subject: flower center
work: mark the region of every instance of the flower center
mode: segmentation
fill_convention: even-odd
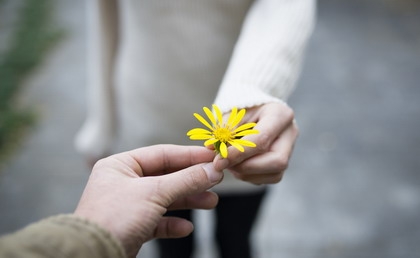
[[[233,139],[231,131],[226,128],[217,128],[213,133],[216,139],[217,139],[222,142],[228,142],[228,141]]]

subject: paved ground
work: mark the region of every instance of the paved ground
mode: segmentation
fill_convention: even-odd
[[[420,5],[413,0],[398,1],[366,0],[319,0],[318,24],[310,46],[300,85],[290,102],[295,109],[301,132],[291,166],[282,183],[274,187],[266,202],[255,232],[254,242],[258,251],[257,257],[298,257],[381,257],[420,257],[420,142]],[[32,131],[14,157],[2,169],[0,176],[0,233],[7,233],[45,216],[73,211],[87,178],[86,168],[72,146],[73,136],[83,120],[85,88],[84,1],[57,0],[57,21],[68,30],[68,38],[54,50],[42,67],[27,81],[22,102],[35,106],[40,114],[39,125]],[[199,230],[200,250],[197,257],[214,257],[209,232],[212,222],[208,213],[200,213]],[[144,257],[154,257],[153,245],[147,245],[143,251]]]

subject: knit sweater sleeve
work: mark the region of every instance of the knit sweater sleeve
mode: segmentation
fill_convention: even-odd
[[[118,12],[116,0],[93,0],[87,2],[88,21],[87,32],[88,41],[87,52],[87,117],[85,123],[77,134],[75,143],[77,151],[91,158],[101,158],[109,152],[115,135],[116,127],[116,119],[114,103],[115,95],[113,91],[115,58],[118,41]]]
[[[61,215],[52,217],[30,225],[23,229],[15,233],[0,238],[0,257],[14,257],[53,258],[57,257],[70,258],[110,258],[127,257],[123,249],[121,244],[109,233],[98,226],[85,220],[72,215]]]
[[[295,86],[299,72],[305,46],[313,27],[315,12],[315,0],[259,0],[253,4],[246,17],[228,67],[215,100],[216,104],[225,112],[234,106],[242,108],[254,106],[270,102],[286,101]]]

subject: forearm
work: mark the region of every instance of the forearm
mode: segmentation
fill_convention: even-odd
[[[232,106],[247,107],[274,101],[286,100],[295,86],[303,56],[305,47],[314,26],[315,4],[313,0],[262,0],[254,2],[246,18],[236,45],[228,68],[215,101],[223,111],[229,110]]]

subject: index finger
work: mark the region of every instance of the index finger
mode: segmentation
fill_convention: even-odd
[[[138,168],[132,168],[141,176],[153,176],[171,173],[199,163],[209,162],[213,160],[215,155],[214,152],[204,147],[194,146],[164,145],[156,145],[137,149],[127,152],[137,163]]]

